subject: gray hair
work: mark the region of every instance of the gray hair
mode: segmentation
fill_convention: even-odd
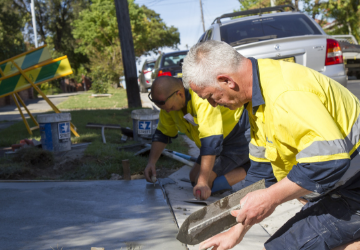
[[[189,84],[191,83],[199,87],[210,86],[218,86],[216,78],[218,75],[226,73],[233,73],[237,71],[239,66],[245,58],[229,45],[227,43],[218,41],[211,40],[205,42],[199,43],[193,46],[188,53],[184,60],[182,68],[183,74],[183,83],[185,88],[189,88]]]

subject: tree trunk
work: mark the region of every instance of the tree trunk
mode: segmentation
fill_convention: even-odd
[[[114,0],[115,2],[116,13],[118,24],[119,35],[122,54],[123,63],[125,79],[126,83],[126,88],[129,108],[142,107],[141,103],[138,84],[137,83],[137,77],[135,59],[135,55],[132,34],[131,30],[129,13],[127,0]]]
[[[295,0],[295,6],[297,12],[299,9],[298,4],[299,0]]]

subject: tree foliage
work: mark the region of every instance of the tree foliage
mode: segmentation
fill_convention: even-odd
[[[77,39],[78,45],[76,51],[88,55],[90,62],[90,69],[99,72],[99,68],[103,70],[103,75],[108,79],[102,79],[107,82],[110,78],[113,83],[119,82],[119,78],[123,73],[123,69],[120,44],[114,0],[94,0],[89,9],[84,10],[80,13],[79,18],[73,22],[73,36]],[[157,52],[158,48],[166,46],[171,47],[176,47],[180,43],[179,33],[175,27],[167,27],[158,14],[144,6],[136,5],[133,0],[129,0],[129,13],[133,37],[135,54],[138,57],[151,51]],[[97,73],[97,76],[102,75]]]
[[[6,0],[0,0],[0,61],[10,58],[25,51],[26,50],[23,36],[22,32],[26,18],[21,11],[21,10],[14,8],[14,4],[10,1]]]
[[[270,7],[271,5],[271,1],[269,0],[239,0],[240,6],[241,7],[237,10],[234,11],[241,11],[253,9]],[[276,5],[292,4],[292,1],[290,0],[277,0],[276,3]]]
[[[336,19],[337,26],[334,30],[329,33],[334,34],[352,34],[356,38],[359,43],[360,41],[360,33],[359,29],[360,19],[360,10],[359,6],[360,4],[360,0],[330,0],[327,5],[326,11],[325,13],[327,17]]]
[[[37,30],[40,45],[47,44],[54,58],[63,55],[67,55],[77,80],[81,79],[81,74],[88,75],[90,71],[94,71],[93,76],[102,77],[101,82],[118,83],[123,71],[121,51],[114,0],[34,0]],[[165,24],[158,14],[152,10],[134,3],[134,0],[129,0],[129,11],[134,43],[135,55],[139,57],[152,51],[156,53],[160,47],[176,47],[180,42],[178,29],[173,26],[169,27]],[[30,0],[0,0],[0,42],[1,46],[0,53],[0,58],[7,58],[25,51],[23,36],[29,44],[34,44],[33,27],[31,16]]]
[[[72,28],[71,23],[78,18],[80,11],[89,7],[91,0],[34,0],[38,38],[39,36],[39,43],[47,44],[53,54],[53,57],[57,57],[67,55],[72,67],[75,72],[84,64],[88,62],[86,55],[75,52],[76,42],[72,34]],[[30,0],[14,0],[14,4],[25,13],[29,16],[31,16]],[[33,27],[31,18],[27,18],[27,34],[33,34]],[[31,42],[35,43],[32,36]]]

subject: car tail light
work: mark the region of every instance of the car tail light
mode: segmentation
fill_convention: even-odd
[[[143,69],[143,73],[146,74],[152,71],[144,70]]]
[[[327,39],[326,58],[325,62],[325,66],[337,64],[342,64],[343,62],[343,57],[340,45],[338,41],[333,39]]]
[[[146,80],[146,83],[149,84],[151,82],[148,80]]]
[[[165,72],[161,70],[158,72],[158,76],[157,74],[158,77],[163,76],[172,76],[171,72]]]

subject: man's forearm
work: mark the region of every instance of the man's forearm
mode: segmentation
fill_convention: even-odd
[[[201,157],[201,164],[200,171],[198,179],[198,183],[208,183],[209,178],[215,162],[216,156],[214,155],[205,155]]]
[[[167,144],[160,142],[153,142],[151,146],[151,150],[150,152],[149,159],[148,163],[153,164],[155,164],[158,160],[162,152],[165,148]]]
[[[312,192],[308,190],[303,188],[297,184],[291,181],[286,177],[284,179],[275,184],[271,186],[267,189],[268,193],[272,198],[274,202],[274,203],[278,205],[290,200],[301,197],[310,193]]]

